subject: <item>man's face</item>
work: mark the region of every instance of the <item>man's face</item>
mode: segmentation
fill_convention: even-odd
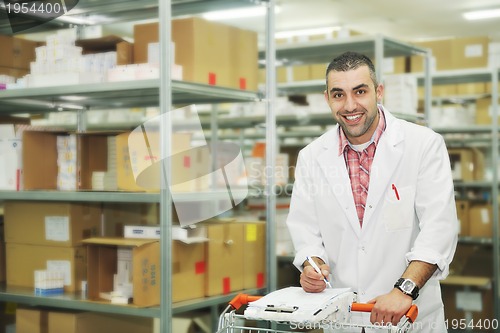
[[[349,141],[353,144],[362,144],[368,142],[371,138],[378,124],[378,112],[377,101],[382,99],[383,93],[383,86],[379,84],[376,88],[370,76],[369,69],[366,65],[353,70],[343,72],[331,71],[328,75],[327,80],[328,84],[325,93],[325,98],[330,108],[335,119],[343,129]]]

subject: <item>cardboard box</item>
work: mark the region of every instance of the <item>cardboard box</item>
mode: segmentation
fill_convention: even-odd
[[[231,87],[232,85],[230,63],[231,48],[230,41],[230,30],[228,26],[218,23],[212,22],[198,18],[189,18],[185,19],[177,19],[172,21],[172,38],[175,45],[175,62],[183,67],[183,79],[186,81],[215,85]],[[134,57],[135,63],[143,63],[147,61],[147,51],[149,43],[159,42],[158,23],[134,25]]]
[[[265,278],[266,268],[266,224],[262,222],[248,223],[244,222],[244,248],[242,261],[244,262],[243,273],[244,274],[243,287],[245,289],[264,288],[266,284]]]
[[[234,47],[231,43],[230,32],[229,26],[196,18],[190,18],[186,19],[172,20],[172,36],[176,51],[175,56],[176,62],[183,67],[183,79],[187,81],[231,87],[233,87],[231,76],[231,48]]]
[[[36,308],[21,308],[16,308],[16,333],[46,333],[48,328],[48,315],[49,311]]]
[[[123,247],[132,248],[132,257],[133,273],[132,277],[133,291],[133,304],[137,306],[144,307],[158,305],[160,300],[160,283],[159,242],[156,240],[142,239],[104,238],[90,238],[83,241],[87,246],[88,265],[87,276],[87,295],[90,300],[102,300],[100,293],[110,293],[113,289],[113,277],[117,270],[117,247]]]
[[[12,68],[29,70],[30,66],[30,62],[35,61],[35,49],[38,45],[37,42],[31,41],[23,39],[4,35],[0,35],[0,45],[2,45],[0,52],[0,67],[5,67]]]
[[[34,288],[34,271],[38,270],[55,269],[65,271],[65,280],[64,291],[68,292],[81,291],[81,281],[86,280],[86,255],[85,248],[81,247],[66,247],[35,245],[7,243],[6,247],[7,255],[7,285],[23,287]]]
[[[16,311],[16,333],[86,333],[90,332],[95,333],[149,333],[153,331],[153,319],[139,316],[130,316],[110,314],[65,310],[59,310],[35,308],[24,308],[18,308]]]
[[[200,298],[204,297],[205,293],[205,287],[204,283],[205,279],[206,271],[205,242],[189,244],[186,244],[180,241],[173,241],[173,245],[172,254],[173,258],[172,291],[172,301],[176,302]]]
[[[465,181],[482,180],[484,176],[484,154],[477,149],[473,148],[458,148],[456,149],[448,149],[452,170],[453,178],[454,180]]]
[[[129,133],[124,133],[117,136],[116,141],[117,163],[117,175],[118,189],[132,191],[158,191],[160,187],[160,167],[159,158],[160,154],[159,139],[159,133],[153,131],[147,132],[147,143],[142,132],[134,131]],[[180,184],[182,179],[188,180],[195,179],[190,173],[191,159],[189,150],[191,147],[191,134],[187,133],[172,133],[172,155],[171,159],[172,175],[173,180]],[[176,190],[183,188],[181,183]],[[135,159],[130,159],[131,154]]]
[[[470,232],[469,210],[470,205],[469,201],[461,200],[456,200],[456,204],[457,216],[459,224],[459,235],[462,236],[469,236]]]
[[[109,36],[89,39],[77,40],[75,44],[83,48],[82,54],[88,54],[108,52],[116,52],[116,64],[119,65],[133,64],[133,44],[126,41],[120,37],[112,35]]]
[[[7,67],[0,66],[0,75],[8,75],[16,78],[20,78],[30,73],[29,69],[21,69],[17,68]]]
[[[472,237],[481,237],[492,238],[492,227],[493,221],[492,210],[492,206],[489,204],[475,204],[470,206],[469,211],[469,224],[470,222],[469,231],[469,235]]]
[[[57,247],[72,247],[80,244],[83,239],[101,234],[101,211],[99,203],[57,202],[29,201],[6,201],[4,210],[5,237],[7,243],[12,243],[38,245],[45,245]]]
[[[292,82],[301,81],[305,81],[310,80],[311,75],[310,74],[310,65],[294,65],[296,66],[292,66],[292,77],[287,81],[294,81]]]
[[[116,263],[117,257],[116,250],[118,246],[131,247],[133,252],[133,304],[141,307],[158,305],[160,301],[160,245],[158,240],[150,239],[97,238],[92,238],[84,241],[87,245],[88,257],[88,297],[92,300],[100,300],[99,292],[110,292],[113,288],[113,276],[116,272]],[[185,244],[174,240],[173,245],[173,253],[172,298],[174,302],[203,297],[204,293],[205,263],[205,244],[201,243],[191,244]]]
[[[4,241],[0,241],[0,282],[5,282],[6,280],[6,245]]]
[[[102,236],[109,237],[123,237],[124,226],[129,225],[155,225],[159,224],[159,205],[156,203],[102,203],[103,230],[104,232]]]
[[[452,40],[452,58],[453,68],[457,69],[470,68],[486,68],[488,65],[488,53],[489,37],[485,36],[481,36],[479,37],[471,37],[457,38]]]
[[[154,331],[153,326],[154,326],[153,319],[145,317],[108,314],[91,312],[61,311],[50,311],[48,314],[48,328],[47,333],[136,333],[149,333]]]
[[[489,37],[467,37],[463,38],[458,38],[414,43],[420,47],[431,49],[434,62],[432,66],[436,70],[449,70],[471,68],[486,68],[488,64],[488,49]],[[423,72],[423,57],[414,55],[411,59],[411,72]]]
[[[429,49],[432,51],[433,63],[430,68],[434,67],[437,70],[449,70],[454,69],[453,63],[452,44],[452,39],[446,39],[444,40],[428,41],[424,42],[414,43],[419,47]],[[412,72],[424,72],[424,57],[420,56],[411,56],[411,63],[410,67]]]
[[[44,190],[57,189],[57,183],[58,167],[57,136],[69,135],[64,132],[34,131],[23,131],[23,184],[25,190]],[[77,175],[78,175],[76,187],[78,189],[88,190],[92,188],[92,173],[95,171],[106,171],[107,167],[107,135],[101,134],[94,135],[88,134],[77,136]]]
[[[479,125],[491,125],[493,124],[493,120],[492,116],[493,112],[492,107],[492,103],[491,97],[486,98],[476,99],[476,112],[475,123]],[[499,118],[500,120],[500,109],[497,116],[497,122],[500,123]]]
[[[208,296],[227,294],[244,288],[244,260],[241,259],[244,257],[244,223],[212,223],[207,225],[207,235],[210,240],[206,243],[207,261],[207,267],[205,285],[205,295]]]
[[[482,82],[478,82],[480,83],[465,83],[457,84],[457,94],[462,95],[468,95],[485,94],[486,92],[486,83]]]
[[[326,83],[326,71],[328,64],[324,63],[326,64],[314,64],[310,65],[310,80],[325,80]]]
[[[230,64],[230,69],[234,72],[230,74],[231,80],[230,86],[237,89],[256,91],[258,90],[258,50],[257,33],[253,31],[230,27],[230,51],[231,53],[230,58],[233,63]]]
[[[495,318],[493,314],[493,293],[491,289],[485,289],[468,286],[468,279],[464,277],[462,286],[458,285],[450,285],[442,284],[442,295],[445,312],[445,317],[448,321],[450,329],[452,323],[468,323],[472,319],[474,324],[490,322]],[[490,326],[490,329],[481,329],[479,326],[474,328],[474,332],[481,331],[492,331]]]

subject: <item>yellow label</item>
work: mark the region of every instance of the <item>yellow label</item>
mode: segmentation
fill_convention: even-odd
[[[246,241],[249,242],[255,242],[257,239],[257,226],[254,224],[250,224],[246,226]]]

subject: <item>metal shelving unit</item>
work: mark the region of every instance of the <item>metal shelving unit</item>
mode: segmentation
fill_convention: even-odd
[[[172,105],[193,104],[197,103],[208,104],[257,101],[262,99],[260,93],[171,80],[170,73],[170,55],[163,51],[160,58],[160,78],[153,80],[36,88],[0,91],[0,113],[8,114],[31,113],[45,113],[65,110],[78,112],[77,131],[81,131],[82,118],[86,110],[96,109],[159,106],[162,114],[169,120],[160,124],[162,156],[167,156],[171,149],[165,142],[171,142],[172,124],[167,114]],[[161,282],[162,292],[160,306],[151,308],[139,308],[132,306],[120,306],[86,301],[79,294],[45,297],[34,295],[33,290],[0,287],[0,301],[9,301],[27,304],[150,317],[160,320],[154,332],[172,333],[171,318],[173,314],[190,310],[211,307],[213,314],[217,306],[230,300],[234,294],[206,298],[172,304],[171,294],[171,250],[172,243],[171,234],[172,218],[171,214],[172,194],[163,185],[159,193],[94,192],[20,191],[0,191],[0,200],[74,201],[144,203],[160,203],[161,247],[161,262],[166,263],[161,269]],[[80,0],[72,12],[28,32],[65,28],[76,24],[89,25],[101,24],[100,18],[104,18],[106,23],[131,21],[149,18],[159,18],[160,44],[169,45],[171,37],[170,23],[172,16],[201,13],[209,10],[265,5],[267,10],[267,58],[270,64],[274,63],[274,39],[268,36],[274,36],[274,0],[255,1],[251,0],[150,0],[132,1],[114,0],[103,2]],[[258,120],[267,123],[269,143],[275,134],[275,123],[273,107],[275,86],[271,78],[266,90],[267,118]],[[227,192],[203,192],[176,195],[176,200],[187,201],[207,199],[227,198]],[[268,240],[268,288],[273,288],[276,271],[269,254],[272,250]],[[0,33],[12,34],[3,2],[0,6],[0,20],[6,24],[0,24]],[[268,208],[268,239],[274,235],[273,210]],[[168,163],[163,163],[162,184],[170,170]],[[233,198],[244,197],[248,191],[232,191]],[[30,25],[37,20],[33,17],[25,17],[25,24]],[[268,159],[275,160],[275,152],[269,148]],[[268,76],[272,78],[275,73],[271,65]],[[272,205],[274,196],[270,190],[269,200]],[[269,178],[267,186],[273,186],[273,179]],[[262,290],[250,290],[249,293],[260,293]],[[92,21],[94,13],[96,20]]]
[[[491,192],[492,213],[493,217],[492,224],[492,239],[479,239],[461,238],[459,241],[465,244],[482,244],[486,246],[492,246],[493,256],[493,290],[494,314],[498,320],[500,316],[500,242],[499,209],[499,192],[500,184],[498,171],[499,151],[499,128],[497,120],[499,115],[499,105],[498,101],[499,95],[499,76],[500,68],[481,68],[477,69],[466,69],[460,70],[440,71],[432,74],[434,85],[447,84],[474,83],[479,82],[491,82],[491,93],[484,97],[491,97],[492,102],[491,115],[493,121],[491,126],[465,125],[459,128],[435,128],[436,131],[444,135],[451,134],[467,134],[473,137],[475,135],[487,135],[489,139],[489,144],[485,147],[491,149],[491,161],[492,175],[491,180],[485,181],[463,182],[455,182],[455,187],[460,190],[471,188],[479,189]],[[484,143],[485,138],[480,139]]]
[[[64,110],[71,111],[94,109],[110,109],[155,106],[159,106],[159,98],[160,80],[149,80],[116,82],[48,87],[17,89],[0,91],[0,109],[9,114],[18,113],[44,113]],[[181,81],[172,81],[172,98],[173,104],[217,103],[228,102],[249,102],[259,100],[259,94],[254,92]]]
[[[66,28],[75,25],[95,25],[135,21],[159,17],[159,0],[142,0],[138,1],[130,0],[111,0],[103,2],[90,0],[79,0],[75,7],[63,16],[47,22],[42,26],[31,28],[29,32],[44,31]],[[232,0],[228,1],[222,0],[169,0],[168,4],[171,8],[172,16],[191,15],[224,8],[240,8],[244,7],[255,6],[255,3],[251,0]],[[5,5],[2,1],[0,4],[0,22],[5,22],[0,25],[0,34],[12,34],[11,26],[8,21]],[[26,15],[23,20],[17,23],[17,28],[30,27],[35,23],[40,22],[37,17]],[[70,1],[66,3],[69,6],[74,2]]]

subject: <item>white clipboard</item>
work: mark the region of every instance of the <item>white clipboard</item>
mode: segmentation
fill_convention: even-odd
[[[338,288],[326,289],[322,292],[318,293],[307,293],[300,287],[288,287],[270,293],[256,301],[250,303],[244,312],[245,318],[253,320],[264,320],[305,324],[306,323],[318,323],[324,320],[343,322],[347,321],[350,315],[350,306],[356,299],[356,294],[349,288]]]

